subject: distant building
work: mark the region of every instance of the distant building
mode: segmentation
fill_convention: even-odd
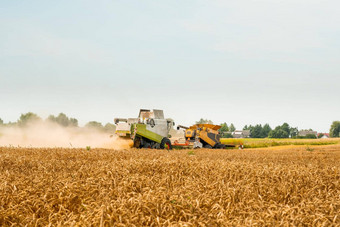
[[[298,134],[298,136],[301,136],[314,135],[317,137],[318,133],[316,131],[310,130],[300,130]]]
[[[233,138],[249,138],[250,136],[250,130],[235,130],[232,134]]]
[[[317,137],[318,135],[318,139],[320,135],[323,135],[319,138],[324,139],[330,138],[330,137],[329,133],[318,133]]]

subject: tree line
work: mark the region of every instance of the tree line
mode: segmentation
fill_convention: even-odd
[[[287,123],[283,123],[282,125],[276,126],[273,130],[269,124],[261,125],[262,124],[250,125],[245,125],[242,130],[249,130],[251,138],[303,138],[298,135],[298,127],[292,127]],[[4,123],[4,122],[0,117],[0,126],[13,126],[24,127],[33,122],[40,122],[44,121],[41,117],[34,113],[28,112],[29,113],[21,114],[19,119],[15,122]],[[65,113],[60,113],[56,116],[50,114],[45,121],[55,123],[63,127],[79,127],[77,119],[68,117]],[[102,123],[95,121],[90,121],[83,127],[88,128],[95,129],[106,132],[114,133],[116,128],[114,124],[110,123],[103,125]],[[221,124],[219,131],[224,138],[231,138],[233,133],[236,129],[233,123],[229,125],[225,122]],[[334,121],[331,126],[329,131],[330,137],[340,137],[340,121]],[[211,120],[201,118],[196,124],[214,124]],[[315,134],[307,134],[304,138],[316,138]],[[320,138],[322,135],[320,133]]]
[[[41,117],[34,113],[30,112],[24,114],[22,114],[16,122],[12,122],[6,123],[0,118],[0,126],[12,126],[25,127],[32,123],[43,122],[49,122],[54,123],[63,127],[79,127],[77,119],[68,117],[67,115],[63,113],[58,113],[60,114],[56,116],[52,115],[49,115],[44,121]],[[114,124],[108,123],[104,125],[102,123],[95,121],[89,121],[84,127],[86,128],[99,130],[100,131],[114,133],[116,128]]]
[[[245,125],[242,130],[250,130],[250,138],[316,138],[316,135],[312,134],[308,134],[304,136],[299,136],[299,131],[297,127],[292,127],[287,123],[283,123],[282,125],[276,126],[273,130],[269,124],[261,125],[262,124],[250,125]],[[232,134],[235,130],[235,126],[232,123],[229,125],[225,122],[221,124],[220,123],[221,127],[219,131],[222,135],[222,137],[227,138],[233,138]],[[330,137],[340,137],[340,121],[334,121],[330,128]],[[214,124],[211,120],[201,118],[199,121],[196,121],[197,124],[203,124],[205,123],[210,124]],[[320,138],[324,135],[320,133],[319,138]],[[306,131],[314,131],[310,129]]]

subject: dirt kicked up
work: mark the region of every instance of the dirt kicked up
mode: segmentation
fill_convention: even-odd
[[[21,225],[86,225],[105,226],[122,224],[139,226],[144,225],[259,225],[340,225],[340,144],[326,146],[265,149],[229,150],[144,150],[130,149],[126,150],[45,148],[18,148],[0,147],[0,225],[5,226],[16,224]]]

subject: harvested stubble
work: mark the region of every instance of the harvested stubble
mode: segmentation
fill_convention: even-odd
[[[52,148],[46,149],[0,148],[0,225],[68,225],[119,225],[123,224],[131,226],[152,225],[274,225],[340,225],[340,176],[340,145],[332,145],[315,148],[312,153],[304,148],[279,149],[235,150],[195,150],[190,156],[187,150],[170,151],[160,150],[138,150],[134,149],[120,151],[96,149],[89,151],[85,149],[64,149]]]

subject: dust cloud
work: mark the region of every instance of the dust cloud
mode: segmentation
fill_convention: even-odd
[[[55,123],[49,122],[39,122],[30,124],[25,127],[12,126],[0,127],[0,146],[39,147],[52,147],[75,148],[85,148],[89,146],[93,148],[127,149],[131,147],[132,141],[128,139],[123,139],[117,136],[95,129],[72,127],[63,127]]]

